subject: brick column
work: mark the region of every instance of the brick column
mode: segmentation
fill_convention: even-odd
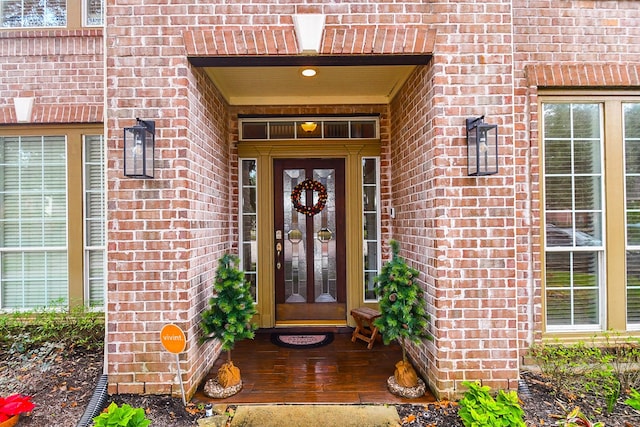
[[[397,210],[392,233],[401,243],[402,253],[421,273],[420,277],[432,315],[432,330],[435,340],[412,348],[412,357],[436,394],[449,397],[461,393],[460,384],[462,380],[479,380],[495,389],[517,388],[518,370],[517,314],[514,220],[513,117],[511,72],[512,66],[510,1],[489,3],[470,1],[454,4],[433,4],[433,10],[440,21],[436,26],[438,34],[432,63],[414,73],[392,104],[392,153],[391,166],[393,205]],[[499,125],[499,174],[487,177],[468,177],[467,172],[465,118],[482,116],[490,123]]]

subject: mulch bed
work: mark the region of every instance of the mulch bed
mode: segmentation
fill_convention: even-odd
[[[52,344],[35,350],[24,352],[0,348],[0,395],[19,393],[31,395],[37,406],[31,415],[22,417],[19,426],[34,427],[74,427],[83,415],[102,372],[103,353],[71,350]],[[520,395],[528,426],[553,426],[568,411],[577,406],[593,421],[603,421],[607,427],[640,427],[640,413],[623,403],[624,396],[619,399],[612,414],[605,413],[606,403],[587,393],[580,396],[574,396],[555,390],[544,377],[537,373],[523,372],[522,377]],[[179,427],[196,426],[198,418],[204,416],[204,410],[193,405],[183,406],[181,399],[164,396],[116,395],[109,398],[107,405],[112,401],[118,404],[127,403],[132,406],[144,408],[154,427]],[[463,427],[457,415],[457,403],[443,401],[427,405],[396,405],[403,427]]]
[[[102,374],[103,356],[102,352],[91,352],[68,350],[59,345],[52,344],[34,350],[22,352],[15,350],[0,350],[0,395],[19,393],[31,396],[36,407],[30,416],[22,416],[18,426],[44,427],[59,426],[75,426],[82,416],[92,396],[98,380]]]

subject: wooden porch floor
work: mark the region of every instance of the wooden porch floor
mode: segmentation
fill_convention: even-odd
[[[407,399],[398,397],[387,391],[386,382],[389,376],[394,374],[395,365],[402,357],[401,348],[396,343],[386,346],[377,341],[370,351],[366,343],[360,340],[355,343],[351,343],[351,331],[347,329],[334,334],[334,341],[330,344],[319,348],[303,349],[282,348],[270,342],[271,331],[259,331],[254,340],[244,340],[236,344],[232,354],[233,363],[241,370],[243,389],[237,394],[225,399],[212,399],[203,394],[204,380],[192,401],[236,404],[245,403],[334,403],[351,404],[374,403],[422,403],[435,401],[434,397],[429,391],[420,399]],[[214,376],[220,365],[226,361],[226,352],[216,362],[205,380]]]

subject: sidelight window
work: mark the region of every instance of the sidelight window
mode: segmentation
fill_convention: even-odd
[[[255,302],[257,302],[257,258],[258,254],[257,245],[257,166],[257,159],[242,159],[240,162],[241,167],[240,180],[240,204],[241,208],[240,229],[240,255],[242,268],[245,274],[245,280],[250,283],[251,291]]]
[[[378,158],[363,158],[362,163],[362,169],[363,217],[363,238],[364,266],[364,300],[367,302],[375,302],[377,300],[374,290],[375,285],[374,278],[378,274],[381,263],[380,219],[379,202],[380,197],[379,184],[379,165]]]

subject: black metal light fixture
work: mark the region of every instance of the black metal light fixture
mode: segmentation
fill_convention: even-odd
[[[476,118],[466,118],[466,124],[468,159],[468,175],[473,176],[482,176],[496,174],[498,171],[498,126],[484,123],[484,116]]]
[[[124,128],[124,175],[128,177],[148,179],[154,177],[154,159],[155,137],[155,121],[147,121],[136,118],[137,123],[132,127]]]

